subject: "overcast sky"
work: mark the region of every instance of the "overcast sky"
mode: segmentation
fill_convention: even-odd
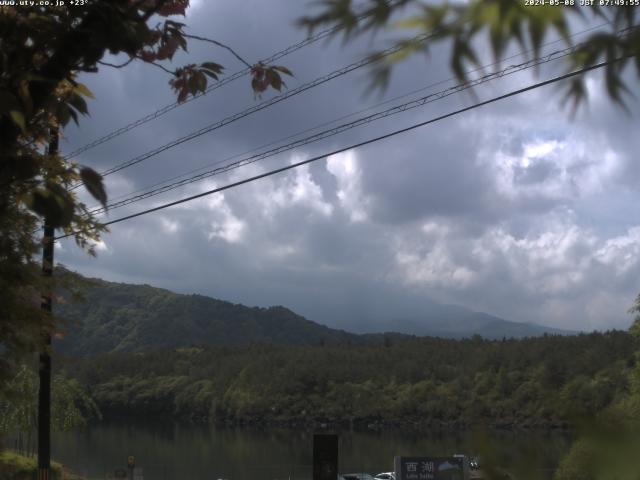
[[[629,100],[630,116],[610,104],[599,73],[588,75],[589,105],[571,119],[569,109],[560,107],[564,86],[546,87],[284,173],[113,226],[98,247],[98,258],[90,258],[65,239],[58,246],[56,260],[83,274],[122,282],[145,283],[183,293],[198,293],[249,305],[284,305],[320,323],[362,331],[375,328],[378,321],[404,317],[417,317],[437,303],[454,304],[506,318],[577,330],[627,328],[632,318],[626,312],[640,290],[640,253],[638,101]],[[346,121],[453,86],[446,47],[435,47],[429,57],[417,57],[395,69],[389,88],[381,95],[364,96],[370,73],[362,68],[106,178],[111,200],[359,111]],[[226,42],[252,63],[302,40],[307,33],[294,25],[296,19],[310,11],[305,2],[250,0],[193,1],[186,20],[190,32]],[[175,100],[163,72],[148,65],[134,64],[123,70],[103,69],[82,79],[97,96],[90,104],[91,117],[66,132],[61,148],[65,153]],[[255,99],[246,76],[162,117],[79,156],[76,160],[100,171],[275,96],[271,91]],[[343,147],[472,104],[476,98],[462,93],[182,188],[108,213],[109,220]],[[340,41],[320,42],[278,60],[296,74],[286,81],[290,90],[388,45],[388,34],[343,45]],[[536,74],[528,70],[474,89],[477,99],[484,100],[564,71],[562,63],[549,63]],[[191,42],[190,54],[177,57],[176,64],[209,59],[224,64],[228,75],[244,67],[227,52]],[[561,47],[555,43],[545,48],[549,53]],[[380,103],[407,94],[404,98],[376,106]],[[504,65],[521,62],[516,56]]]

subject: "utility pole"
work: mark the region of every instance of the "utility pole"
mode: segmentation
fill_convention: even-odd
[[[50,439],[51,423],[51,358],[50,354],[51,340],[51,333],[47,330],[43,335],[43,346],[39,358],[39,381],[38,414],[38,480],[50,480],[50,463],[51,443]],[[49,220],[46,216],[44,222],[43,255],[42,272],[44,277],[52,278],[53,272],[54,250],[54,229]],[[58,151],[59,132],[57,126],[50,130],[50,140],[47,155],[56,155]],[[50,316],[52,312],[52,291],[43,292],[41,307],[45,314]]]

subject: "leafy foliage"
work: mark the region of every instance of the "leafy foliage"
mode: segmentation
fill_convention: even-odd
[[[597,416],[588,417],[581,424],[581,435],[555,473],[554,480],[618,479],[623,480],[637,478],[637,468],[630,459],[635,458],[640,440],[640,354],[639,317],[636,318],[629,332],[636,350],[627,361],[627,370],[626,374],[627,388],[611,396],[611,401],[601,405]],[[629,312],[640,312],[640,295]],[[589,399],[592,403],[598,401],[598,395],[592,394]]]
[[[6,450],[0,452],[0,480],[23,480],[35,478],[37,474],[37,459],[33,457],[24,456],[12,451]],[[59,480],[65,478],[71,480],[78,480],[79,477],[72,475],[65,475],[62,465],[56,462],[51,462],[51,480]]]
[[[260,63],[252,67],[251,72],[253,77],[252,84],[253,89],[257,94],[264,92],[267,88],[271,87],[278,91],[281,91],[282,87],[286,87],[286,84],[281,80],[280,72],[293,77],[293,75],[290,70],[282,66],[266,66]]]
[[[171,76],[169,82],[180,102],[205,91],[210,80],[216,81],[223,72],[223,66],[210,61],[172,69],[164,65],[180,50],[187,51],[188,40],[202,40],[230,49],[220,42],[184,33],[185,24],[168,17],[185,15],[189,0],[116,0],[108,2],[88,2],[81,8],[40,5],[0,6],[0,378],[21,362],[20,355],[41,348],[42,335],[53,331],[54,321],[38,311],[40,292],[52,291],[55,286],[39,278],[39,269],[34,257],[41,245],[35,237],[39,221],[46,219],[48,224],[74,237],[78,245],[92,255],[97,241],[106,228],[98,222],[71,187],[83,184],[94,199],[106,206],[107,193],[100,175],[89,167],[67,160],[57,152],[57,136],[72,119],[76,123],[90,112],[86,100],[94,97],[86,86],[78,82],[78,75],[97,72],[103,66],[122,68],[134,61],[141,61],[158,68]],[[261,81],[257,94],[271,86],[279,90],[283,85],[279,73],[291,74],[286,68],[258,65],[258,69],[269,73],[268,85]],[[106,54],[122,55],[129,58],[119,66],[102,60]],[[154,26],[149,23],[152,18],[162,20]]]
[[[373,87],[385,87],[394,63],[416,53],[428,53],[432,45],[444,42],[451,43],[450,68],[460,81],[467,81],[467,66],[480,67],[478,49],[484,44],[475,40],[487,40],[496,61],[500,61],[511,44],[515,44],[534,58],[538,56],[548,34],[554,31],[568,46],[572,45],[571,26],[586,18],[608,23],[608,30],[591,34],[569,57],[567,69],[574,70],[592,66],[601,61],[609,62],[605,68],[606,89],[610,99],[624,107],[624,94],[629,92],[622,78],[624,67],[632,63],[640,76],[640,30],[635,25],[638,9],[633,6],[618,6],[614,9],[594,3],[591,7],[580,6],[577,1],[573,6],[528,6],[525,1],[502,0],[474,0],[463,2],[424,3],[417,0],[399,0],[392,2],[381,0],[368,0],[359,14],[370,14],[369,21],[358,23],[353,0],[326,0],[317,14],[300,19],[299,24],[311,30],[324,25],[341,25],[346,40],[359,36],[366,32],[388,26],[393,15],[410,6],[412,13],[391,25],[399,29],[417,31],[419,35],[398,41],[403,50],[392,58],[374,64]],[[576,107],[587,96],[583,77],[577,77],[570,84],[566,99],[572,101]]]
[[[0,398],[0,434],[17,434],[19,440],[23,440],[20,446],[23,452],[29,454],[34,452],[34,442],[36,437],[37,421],[38,379],[34,370],[26,365],[22,365],[6,386]],[[51,428],[55,431],[65,431],[84,426],[89,418],[100,418],[100,413],[97,406],[80,385],[77,380],[67,378],[64,372],[59,372],[52,380]]]
[[[631,333],[637,340],[640,344],[640,295],[638,295],[635,300],[634,305],[629,309],[629,313],[636,313],[633,324],[630,328]]]

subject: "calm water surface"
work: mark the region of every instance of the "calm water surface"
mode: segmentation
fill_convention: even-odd
[[[113,478],[114,470],[126,467],[127,456],[134,455],[143,477],[138,480],[199,480],[225,478],[230,480],[269,479],[311,479],[313,431],[290,430],[224,429],[168,424],[135,424],[122,422],[92,426],[81,432],[54,434],[53,457],[75,471],[91,478]],[[478,454],[516,474],[518,478],[546,479],[570,447],[571,439],[562,433],[520,432],[467,432],[425,433],[394,431],[372,432],[339,431],[339,436],[339,469],[341,473],[363,472],[374,473],[392,470],[394,455],[414,455],[447,456],[455,453]]]

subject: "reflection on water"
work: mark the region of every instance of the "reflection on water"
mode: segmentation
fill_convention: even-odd
[[[115,469],[125,468],[128,455],[134,455],[137,467],[141,468],[145,480],[214,479],[222,478],[234,480],[263,479],[311,479],[313,431],[289,430],[224,429],[168,424],[136,424],[120,422],[93,426],[83,431],[54,435],[53,456],[76,472],[94,478],[112,478]],[[468,432],[434,432],[426,433],[393,431],[371,432],[340,431],[339,465],[341,473],[364,472],[375,473],[392,470],[394,455],[414,455],[447,456],[455,453],[478,454],[512,472],[517,472],[519,478],[550,478],[550,474],[570,446],[570,438],[560,433],[518,432],[491,432],[487,434]]]

